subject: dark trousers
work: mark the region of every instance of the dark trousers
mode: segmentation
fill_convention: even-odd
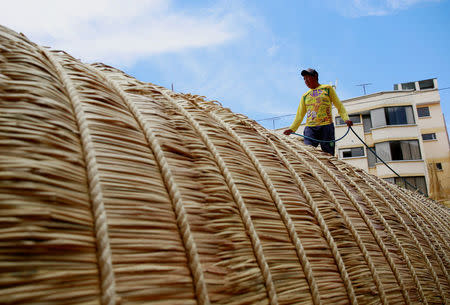
[[[332,123],[328,125],[316,126],[309,126],[305,127],[304,132],[305,136],[319,140],[335,140],[335,131],[334,124]],[[335,147],[334,142],[319,142],[315,141],[305,138],[303,143],[316,147],[320,144],[322,151],[326,152],[334,156],[335,152]]]

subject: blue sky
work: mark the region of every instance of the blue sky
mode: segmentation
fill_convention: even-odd
[[[440,89],[450,88],[450,0],[362,0],[234,1],[106,0],[80,0],[71,2],[48,0],[34,0],[3,1],[0,16],[1,24],[23,33],[36,43],[56,49],[62,49],[85,62],[102,62],[120,69],[140,80],[161,85],[179,92],[199,94],[218,101],[236,113],[242,113],[255,120],[295,113],[301,96],[307,89],[300,75],[301,68],[312,67],[318,70],[321,83],[337,83],[337,92],[341,100],[363,95],[363,88],[359,84],[372,83],[365,88],[367,93],[392,90],[395,83],[437,78]],[[449,128],[450,124],[450,89],[440,91],[442,108]],[[293,117],[275,122],[275,128],[289,125]],[[273,122],[264,120],[263,125],[271,129]]]

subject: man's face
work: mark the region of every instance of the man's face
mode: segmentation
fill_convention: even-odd
[[[306,85],[307,85],[308,88],[313,89],[317,87],[317,81],[316,77],[308,74],[305,74],[303,77]]]

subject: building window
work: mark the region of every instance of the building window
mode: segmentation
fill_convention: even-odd
[[[371,132],[372,125],[371,120],[371,119],[370,115],[362,115],[363,125],[364,132],[367,133]]]
[[[398,88],[398,84],[394,84],[394,91],[398,91],[399,89]]]
[[[386,107],[385,110],[387,125],[400,125],[411,124],[415,123],[414,120],[411,106],[402,106],[400,107]]]
[[[429,79],[427,80],[419,81],[419,86],[420,90],[428,89],[432,89],[434,88],[434,84],[433,79]]]
[[[372,151],[368,149],[367,148],[368,165],[369,168],[374,167],[376,164],[377,158],[374,153],[371,152],[374,151],[376,154],[375,147],[370,147],[372,150]]]
[[[393,183],[407,189],[414,191],[417,189],[421,191],[423,194],[427,195],[427,191],[425,177],[423,176],[419,176],[415,177],[404,177],[400,178],[400,177],[387,178],[383,179],[389,182]]]
[[[430,115],[429,107],[418,107],[417,109],[418,117],[429,117]]]
[[[402,83],[402,90],[415,90],[415,82],[410,82],[408,83]]]
[[[431,140],[436,140],[436,134],[434,133],[429,133],[425,134],[422,134],[422,138],[424,141]]]
[[[360,115],[359,114],[355,114],[353,115],[349,115],[349,120],[351,120],[354,124],[359,123],[361,123]],[[336,125],[346,125],[346,123],[342,120],[340,116],[337,116],[335,120],[336,120]]]
[[[370,111],[371,124],[374,128],[379,127],[391,125],[399,125],[414,124],[415,122],[412,107],[410,106],[397,106],[395,107],[389,107],[374,109]]]
[[[437,170],[442,170],[443,168],[442,167],[442,163],[438,162],[440,163],[436,163],[436,166]]]
[[[421,160],[421,155],[419,146],[419,142],[416,140],[405,140],[403,141],[393,141],[377,143],[375,145],[376,151],[378,156],[385,161],[415,160]]]
[[[345,158],[358,157],[364,156],[364,151],[363,147],[355,147],[357,148],[353,148],[339,149],[339,150],[341,158]]]

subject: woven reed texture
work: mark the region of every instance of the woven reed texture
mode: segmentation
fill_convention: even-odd
[[[26,37],[4,27],[0,29],[0,304],[391,304],[448,304],[450,297],[450,211],[425,197],[390,184],[308,146],[295,138],[273,133],[249,119],[200,96],[176,93],[156,85],[141,82],[114,68],[100,64],[84,64],[62,51],[53,51],[30,42]]]

